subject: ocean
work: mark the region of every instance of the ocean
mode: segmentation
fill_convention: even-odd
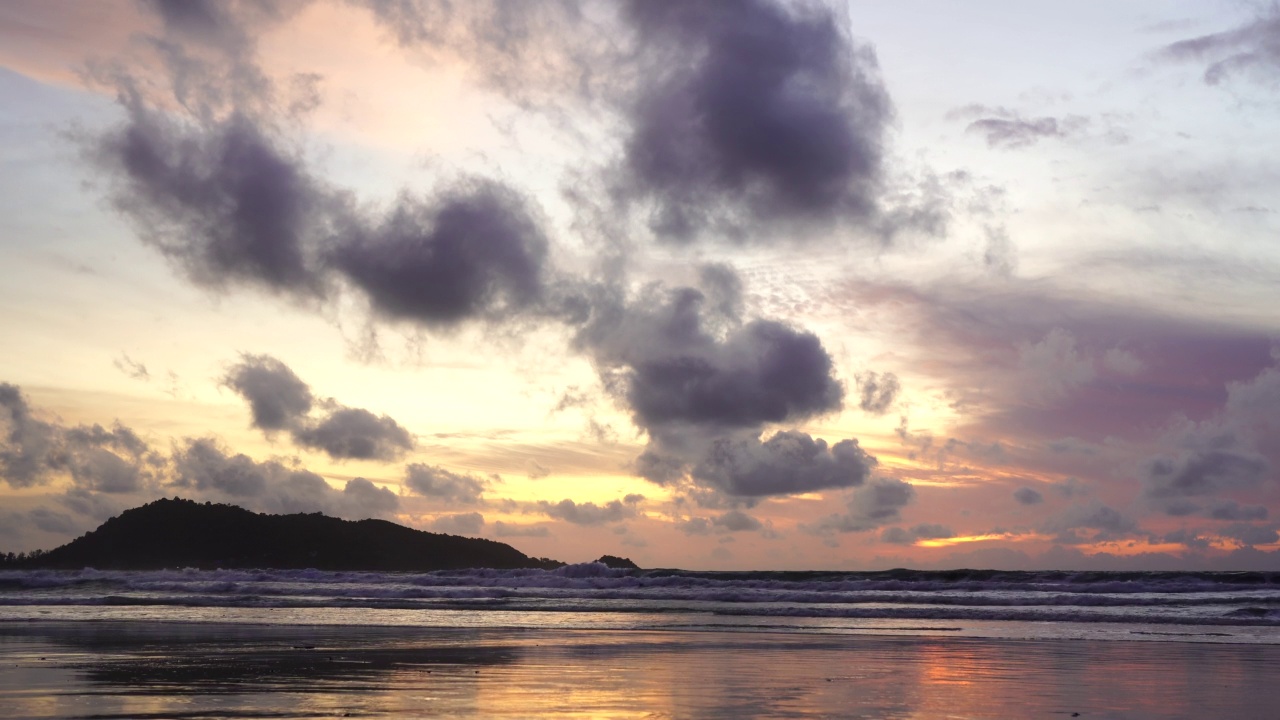
[[[1122,635],[1213,639],[1217,642],[1280,642],[1280,572],[1052,572],[891,570],[879,572],[703,572],[672,570],[623,570],[591,562],[549,570],[476,570],[417,573],[330,572],[314,570],[0,571],[0,621],[51,620],[190,619],[278,624],[343,623],[396,626],[539,627],[598,629],[811,632],[957,632],[1010,638],[1031,637],[1113,638]]]
[[[479,570],[420,573],[331,572],[314,570],[0,571],[0,718],[276,717],[795,717],[994,718],[1055,716],[1101,718],[1280,717],[1271,693],[1280,678],[1280,572],[1008,572],[1004,571],[726,572],[612,569],[592,562],[549,570]]]

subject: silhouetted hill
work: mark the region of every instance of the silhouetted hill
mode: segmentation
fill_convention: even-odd
[[[126,511],[78,539],[22,563],[23,567],[125,569],[152,569],[182,567],[213,568],[311,568],[331,570],[419,571],[471,568],[553,568],[563,564],[556,561],[532,558],[501,542],[419,531],[383,520],[348,521],[319,514],[263,515],[233,505],[200,503],[176,498],[163,499]]]
[[[634,563],[632,559],[609,555],[604,555],[594,562],[603,564],[611,568],[639,570],[639,566]]]

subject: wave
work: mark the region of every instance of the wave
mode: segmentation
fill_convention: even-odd
[[[676,612],[791,617],[1038,620],[1068,622],[1187,622],[1207,624],[1280,625],[1280,573],[1097,573],[975,571],[793,572],[695,572],[671,570],[634,571],[587,563],[550,570],[476,570],[423,573],[338,572],[313,570],[202,570],[120,571],[87,569],[76,571],[0,571],[0,606],[73,605],[152,605],[200,607],[446,609],[570,612]]]

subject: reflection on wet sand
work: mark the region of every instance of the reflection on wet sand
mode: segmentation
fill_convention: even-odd
[[[713,718],[826,716],[884,718],[997,718],[1018,717],[1155,718],[1196,716],[1271,717],[1265,698],[1280,658],[1280,646],[1164,642],[1024,641],[942,637],[891,637],[702,632],[615,632],[440,629],[113,623],[0,624],[0,716],[105,718],[421,716],[446,717],[634,717]]]

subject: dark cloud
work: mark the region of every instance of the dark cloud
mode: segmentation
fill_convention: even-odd
[[[712,519],[712,524],[729,532],[740,532],[757,531],[765,527],[761,521],[741,511],[734,509]]]
[[[253,426],[268,432],[293,428],[300,420],[310,412],[314,401],[310,388],[282,361],[268,355],[246,355],[223,377],[223,383],[234,390],[249,402],[253,418]]]
[[[343,240],[330,252],[332,265],[366,294],[375,310],[388,317],[418,321],[430,327],[451,326],[476,316],[505,316],[525,312],[544,299],[548,241],[529,213],[524,200],[510,189],[496,183],[476,181],[427,203],[403,197],[380,223],[346,227]]]
[[[1241,521],[1264,520],[1269,516],[1268,508],[1261,505],[1250,505],[1242,506],[1233,500],[1216,502],[1209,510],[1209,517],[1219,520]]]
[[[937,524],[920,524],[908,529],[893,527],[884,529],[880,535],[881,542],[903,545],[910,545],[920,540],[944,539],[953,537],[954,533],[950,528]]]
[[[213,0],[147,0],[143,5],[153,9],[161,19],[166,30],[172,33],[203,41],[230,45],[243,45],[247,39],[234,13],[235,6],[244,4]]]
[[[220,292],[249,285],[309,306],[332,300],[339,278],[364,297],[375,314],[445,331],[469,320],[503,321],[515,314],[562,317],[584,312],[567,279],[552,280],[547,264],[548,242],[531,203],[502,183],[474,178],[444,184],[427,196],[402,195],[384,214],[313,176],[284,111],[277,107],[275,86],[264,78],[230,80],[209,69],[216,79],[191,79],[186,59],[166,59],[172,93],[186,113],[161,112],[171,100],[145,94],[140,88],[151,87],[122,71],[101,79],[117,90],[126,119],[121,128],[84,139],[89,157],[110,182],[110,195],[116,207],[133,222],[143,241],[165,253],[197,285]],[[263,87],[243,98],[227,93],[257,83]],[[209,10],[222,17],[222,7]]]
[[[835,377],[832,359],[816,335],[775,321],[741,319],[741,280],[725,265],[702,269],[702,282],[707,289],[649,286],[632,299],[609,294],[596,300],[591,320],[579,332],[575,343],[592,357],[605,385],[629,409],[637,426],[648,433],[651,444],[636,461],[636,473],[652,481],[667,485],[687,480],[729,496],[761,497],[862,484],[875,461],[850,439],[832,445],[797,430],[783,430],[761,441],[766,425],[796,422],[840,410],[845,389]]]
[[[45,532],[66,535],[73,534],[81,529],[80,523],[76,522],[70,515],[45,508],[35,508],[27,513],[29,521],[37,528]]]
[[[868,531],[900,519],[900,511],[915,498],[915,488],[908,482],[891,478],[878,478],[853,492],[848,501],[846,513],[823,518],[815,525],[805,527],[807,531],[818,534],[860,532]]]
[[[536,525],[529,525],[513,523],[508,523],[501,521],[496,521],[491,524],[491,530],[494,536],[499,537],[547,537],[551,534],[546,526]]]
[[[102,494],[83,487],[73,487],[66,490],[57,500],[61,505],[79,516],[93,520],[98,524],[137,504],[136,499],[128,496]]]
[[[636,34],[641,85],[630,111],[633,126],[626,146],[624,192],[651,208],[650,226],[663,238],[688,241],[711,227],[751,222],[828,220],[873,214],[881,181],[884,135],[893,112],[871,48],[856,46],[838,18],[826,7],[812,3],[777,4],[763,0],[735,2],[631,2],[624,15]]]
[[[613,500],[600,506],[592,502],[576,503],[572,500],[566,499],[554,504],[547,501],[539,501],[537,505],[540,512],[550,517],[578,525],[598,525],[617,522],[633,518],[639,514],[637,505],[643,496],[629,495],[624,500]]]
[[[1229,447],[1199,449],[1180,458],[1162,457],[1150,461],[1145,470],[1145,493],[1147,497],[1158,500],[1212,495],[1224,489],[1256,486],[1270,476],[1270,462],[1263,456]]]
[[[1091,504],[1074,506],[1049,521],[1045,526],[1046,530],[1058,533],[1054,541],[1063,544],[1081,544],[1092,541],[1111,539],[1136,532],[1138,528],[1135,521],[1109,506],[1096,502]],[[1098,533],[1092,538],[1083,538],[1076,531],[1081,529],[1094,530]]]
[[[113,180],[112,198],[116,207],[136,225],[142,239],[170,257],[194,283],[210,289],[224,289],[232,285],[245,285],[300,297],[321,297],[325,291],[312,246],[334,211],[335,200],[308,174],[299,156],[252,118],[237,113],[204,128],[151,110],[131,87],[121,89],[121,103],[128,116],[125,126],[99,137],[90,152],[97,165]]]
[[[712,442],[705,456],[693,466],[691,473],[694,478],[736,497],[756,497],[805,493],[824,489],[859,486],[865,482],[877,461],[860,447],[856,440],[843,440],[829,447],[825,440],[794,430],[778,432],[763,442],[752,436],[719,438]]]
[[[680,531],[688,535],[710,535],[713,525],[709,519],[702,517],[692,517],[692,518],[676,520],[673,524]]]
[[[224,375],[223,383],[249,401],[253,417],[253,425],[269,435],[278,430],[287,430],[297,445],[323,451],[335,459],[395,460],[414,447],[413,436],[392,418],[362,409],[345,407],[333,401],[317,402],[308,385],[280,360],[267,355],[246,355]],[[308,417],[315,404],[323,404],[328,413],[319,419]]]
[[[56,428],[33,417],[26,399],[18,386],[0,382],[0,417],[3,442],[0,446],[0,474],[11,487],[20,488],[33,486],[43,481],[48,467],[49,458],[56,448]]]
[[[681,353],[678,345],[632,364],[627,400],[642,427],[652,427],[684,422],[738,428],[811,416],[839,408],[844,389],[832,378],[833,362],[816,336],[773,321],[756,320],[736,330],[721,343],[699,341],[710,337],[692,338]]]
[[[1280,539],[1280,535],[1275,527],[1269,527],[1247,524],[1236,524],[1216,531],[1221,535],[1236,540],[1246,546],[1275,544]]]
[[[478,512],[468,512],[445,515],[436,517],[432,522],[430,526],[433,531],[443,533],[470,536],[478,535],[484,527],[485,521],[483,515]]]
[[[1043,495],[1038,491],[1029,487],[1021,487],[1014,491],[1013,496],[1018,502],[1024,505],[1035,505],[1043,502]]]
[[[884,415],[893,404],[900,390],[900,382],[895,374],[888,372],[881,374],[874,372],[868,372],[856,377],[859,394],[859,406],[863,411],[877,415]]]
[[[413,436],[393,419],[385,415],[378,416],[365,409],[339,407],[320,420],[297,428],[293,432],[293,438],[299,445],[323,451],[335,459],[355,459],[388,461],[395,460],[414,447]]]
[[[1280,9],[1273,4],[1252,21],[1232,30],[1200,36],[1171,44],[1164,49],[1164,54],[1168,59],[1206,61],[1207,65],[1203,77],[1207,84],[1216,85],[1235,74],[1251,74],[1272,82],[1280,73]]]
[[[406,467],[405,484],[411,491],[428,498],[445,502],[468,504],[479,502],[483,493],[490,485],[487,480],[468,474],[458,474],[437,466],[414,463]]]
[[[132,493],[154,484],[156,467],[164,462],[136,433],[118,423],[109,430],[100,425],[68,427],[38,420],[33,415],[25,397],[17,386],[0,382],[0,477],[15,488],[29,487],[47,482],[56,474],[69,474],[76,488],[96,492],[116,494]]]
[[[350,479],[341,490],[334,489],[320,475],[295,465],[287,465],[278,460],[256,461],[243,454],[234,454],[213,439],[186,439],[173,453],[174,478],[171,486],[195,493],[199,497],[229,502],[260,511],[279,513],[316,512],[352,519],[386,516],[398,509],[399,499],[395,494],[363,478]]]
[[[261,464],[244,454],[229,455],[227,450],[218,444],[214,439],[186,440],[185,446],[174,453],[175,485],[200,491],[214,492],[235,498],[251,498],[263,494],[271,477],[288,476],[292,471],[279,463],[271,462]]]
[[[1280,369],[1267,366],[1251,379],[1226,383],[1227,401],[1216,414],[1197,423],[1182,421],[1162,442],[1175,448],[1147,460],[1142,473],[1144,496],[1170,515],[1187,515],[1202,512],[1202,501],[1213,500],[1207,513],[1209,517],[1226,520],[1263,519],[1267,509],[1260,506],[1240,506],[1235,500],[1221,496],[1275,482],[1274,457],[1278,449],[1271,439],[1280,424]]]
[[[110,493],[133,493],[143,488],[145,478],[143,470],[139,463],[130,461],[102,448],[88,448],[78,453],[67,463],[73,479],[78,485],[97,492]]]
[[[490,527],[493,531],[494,537],[505,538],[543,538],[548,537],[552,534],[546,525],[523,525],[519,523],[505,523],[501,520],[494,520]]]
[[[1207,550],[1210,546],[1209,539],[1204,537],[1197,532],[1186,528],[1184,528],[1168,533],[1159,538],[1159,541],[1166,543],[1177,543],[1189,548],[1197,550]]]
[[[671,291],[652,286],[631,304],[616,301],[598,306],[592,322],[579,334],[578,343],[591,351],[610,383],[623,395],[638,425],[653,432],[683,424],[735,429],[806,418],[839,409],[843,398],[843,387],[833,376],[833,361],[815,335],[777,322],[761,320],[738,324],[722,314],[704,309],[707,296],[695,288],[682,288]]]

